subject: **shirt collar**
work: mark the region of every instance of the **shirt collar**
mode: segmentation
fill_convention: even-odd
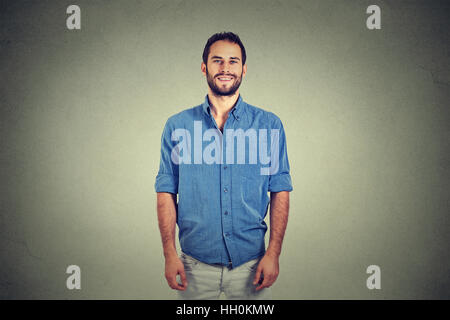
[[[234,107],[229,111],[232,113],[236,120],[239,120],[242,113],[245,107],[245,103],[243,100],[241,95],[239,94],[238,100],[236,102]],[[206,94],[204,103],[202,105],[204,111],[209,117],[210,115],[210,106],[208,96]]]

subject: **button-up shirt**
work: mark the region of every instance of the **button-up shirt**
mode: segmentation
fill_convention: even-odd
[[[293,191],[290,175],[285,132],[281,120],[273,113],[243,102],[241,95],[229,113],[222,132],[218,129],[207,96],[203,104],[183,111],[172,116],[166,121],[161,140],[161,152],[160,165],[155,184],[156,192],[178,193],[177,219],[180,245],[183,252],[205,263],[225,265],[235,267],[265,254],[265,235],[267,226],[264,220],[268,210],[269,202],[268,192]]]

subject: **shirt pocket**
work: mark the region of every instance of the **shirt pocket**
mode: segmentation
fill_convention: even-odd
[[[237,208],[245,208],[259,211],[264,210],[268,200],[268,176],[260,174],[260,165],[245,165],[243,166],[233,168],[232,185],[232,207]]]

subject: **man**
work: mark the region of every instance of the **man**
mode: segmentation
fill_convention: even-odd
[[[285,134],[281,121],[275,114],[245,103],[239,93],[239,87],[247,69],[245,48],[237,35],[230,32],[215,34],[208,40],[204,49],[201,70],[206,78],[209,88],[203,104],[183,111],[169,118],[166,122],[161,141],[161,162],[155,185],[157,196],[157,209],[165,259],[165,276],[170,287],[178,291],[181,299],[218,299],[222,292],[230,299],[271,299],[270,288],[279,275],[279,257],[287,223],[289,207],[289,191],[293,190],[290,176]],[[270,202],[270,241],[266,252],[264,238],[267,226],[264,221]],[[175,244],[175,226],[177,222],[179,229],[179,239],[182,252],[178,257]]]

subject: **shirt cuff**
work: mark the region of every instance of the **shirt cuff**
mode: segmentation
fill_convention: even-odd
[[[290,174],[282,174],[270,176],[269,187],[270,188],[268,188],[270,192],[291,191],[293,190],[293,188]]]
[[[158,174],[156,178],[155,187],[156,192],[165,192],[177,194],[178,192],[178,176],[176,176],[169,174]]]

